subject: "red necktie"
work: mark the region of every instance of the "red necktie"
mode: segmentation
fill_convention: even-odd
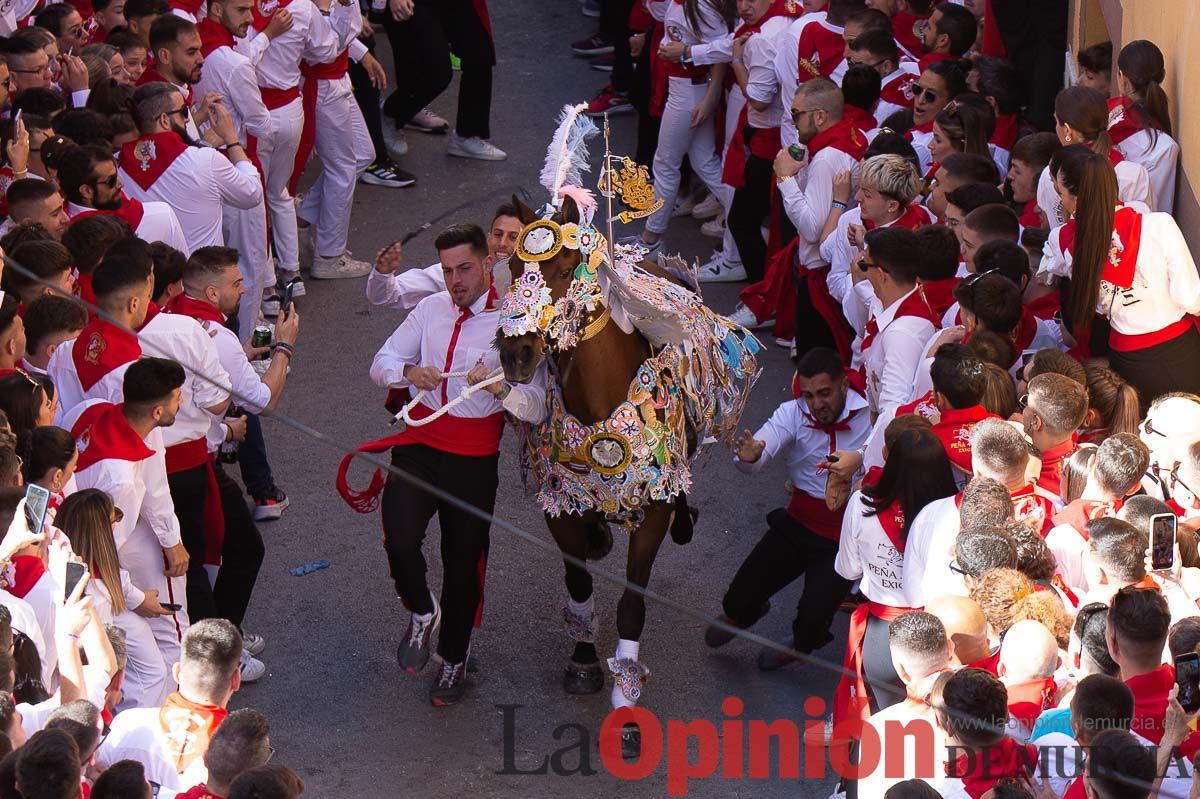
[[[836,441],[836,434],[840,431],[850,431],[850,421],[858,411],[857,410],[850,410],[843,420],[828,424],[823,424],[819,422],[807,412],[803,412],[804,416],[807,421],[805,426],[811,429],[820,430],[826,433],[829,438],[829,447],[828,451],[831,453],[837,450]]]
[[[447,349],[443,373],[450,373],[456,346],[461,330],[462,326],[466,319],[474,315],[469,307],[462,307],[455,323],[451,337]],[[441,401],[442,405],[447,404],[448,378],[442,380],[441,387]]]
[[[866,326],[865,334],[863,338],[860,351],[865,354],[871,345],[875,336],[879,333],[879,327],[876,318],[873,316],[868,322]]]

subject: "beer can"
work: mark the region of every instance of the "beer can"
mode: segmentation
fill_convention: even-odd
[[[253,331],[251,341],[251,347],[266,347],[270,345],[272,340],[272,332],[270,328],[266,326],[256,326]]]

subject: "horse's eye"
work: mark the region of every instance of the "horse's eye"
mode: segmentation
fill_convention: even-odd
[[[565,269],[560,272],[560,279],[566,280],[571,274],[571,269]]]

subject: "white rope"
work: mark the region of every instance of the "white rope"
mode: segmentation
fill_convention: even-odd
[[[422,426],[432,422],[459,405],[476,392],[504,379],[503,369],[498,369],[482,381],[465,387],[461,390],[458,396],[451,400],[428,416],[418,419],[411,418],[410,412],[425,395],[432,393],[428,390],[420,390],[393,418],[391,425],[401,421],[406,426]],[[468,371],[441,373],[442,379],[457,378],[463,378],[468,375]]]

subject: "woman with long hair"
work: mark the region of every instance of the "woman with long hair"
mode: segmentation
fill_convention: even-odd
[[[54,514],[66,496],[74,490],[73,477],[79,454],[74,437],[65,429],[54,426],[41,426],[18,434],[16,451],[23,461],[22,472],[26,485],[36,484],[48,490],[51,495],[48,520],[53,522]]]
[[[688,157],[692,169],[720,202],[723,213],[727,213],[732,201],[733,189],[722,182],[722,154],[715,138],[714,116],[724,93],[724,81],[731,56],[727,48],[737,5],[733,0],[678,0],[666,3],[662,41],[646,44],[657,49],[668,77],[667,92],[653,164],[655,194],[664,200],[662,207],[648,218],[643,233],[628,239],[654,251],[658,250],[672,215],[681,179],[681,168],[684,156]],[[736,255],[736,245],[727,233],[725,255]]]
[[[1141,414],[1139,398],[1136,389],[1099,359],[1084,363],[1089,401],[1089,409],[1079,436],[1079,442],[1098,444],[1113,434],[1122,433],[1140,434]]]
[[[1055,131],[1062,145],[1082,144],[1110,160],[1116,172],[1119,198],[1124,202],[1141,202],[1153,211],[1153,200],[1148,172],[1141,165],[1125,159],[1119,151],[1113,148],[1108,129],[1109,118],[1105,98],[1096,90],[1081,86],[1073,86],[1062,90],[1055,99]],[[1051,164],[1040,175],[1037,190],[1038,203],[1051,228],[1066,223],[1070,215],[1056,195]]]
[[[860,592],[869,600],[858,607],[852,616],[844,665],[844,673],[858,675],[856,680],[843,675],[834,699],[834,723],[847,718],[858,719],[905,699],[905,687],[892,666],[887,630],[891,620],[913,608],[903,585],[903,558],[910,526],[920,511],[932,502],[955,494],[956,487],[949,457],[939,438],[929,429],[915,428],[898,417],[888,424],[884,434],[884,465],[877,482],[865,485],[850,497],[844,517],[835,569],[846,580],[861,579]]]
[[[46,375],[33,375],[20,369],[0,378],[0,409],[6,413],[13,433],[17,435],[40,426],[52,425],[58,410],[57,392],[52,380]]]
[[[93,599],[93,604],[103,622],[114,624],[125,632],[128,652],[128,663],[125,680],[126,703],[131,706],[156,706],[167,695],[168,666],[146,619],[172,613],[161,606],[153,589],[143,592],[132,584],[127,573],[121,567],[112,531],[123,515],[105,492],[98,489],[83,489],[66,498],[58,510],[54,524],[67,535],[74,551],[93,575],[85,590]]]
[[[904,135],[912,144],[920,161],[921,174],[928,174],[933,161],[930,149],[936,116],[952,101],[967,90],[967,74],[954,60],[942,60],[930,64],[912,86],[914,97],[912,109],[912,125]]]
[[[1002,162],[994,155],[989,141],[994,132],[996,119],[991,107],[979,94],[963,93],[949,103],[935,116],[929,148],[934,164],[938,164],[951,153],[962,152],[985,156],[994,159],[1002,175],[1007,169],[1007,156]],[[926,174],[926,180],[932,180],[934,174]],[[931,165],[930,172],[935,172],[935,168]]]
[[[1143,166],[1149,175],[1155,210],[1172,213],[1180,148],[1172,136],[1172,125],[1167,97],[1161,85],[1165,79],[1165,64],[1163,54],[1155,44],[1146,40],[1137,40],[1124,45],[1117,59],[1118,81],[1121,96],[1109,99],[1109,133],[1113,146],[1127,159]]]
[[[1074,217],[1050,236],[1038,275],[1047,284],[1054,278],[1066,278],[1062,307],[1064,324],[1074,336],[1078,354],[1108,355],[1110,367],[1137,391],[1143,412],[1156,397],[1173,390],[1200,393],[1200,336],[1192,317],[1200,311],[1200,276],[1181,232],[1170,214],[1145,213],[1118,202],[1116,174],[1108,158],[1084,147],[1071,146],[1054,156],[1057,167],[1055,184],[1063,204]]]

